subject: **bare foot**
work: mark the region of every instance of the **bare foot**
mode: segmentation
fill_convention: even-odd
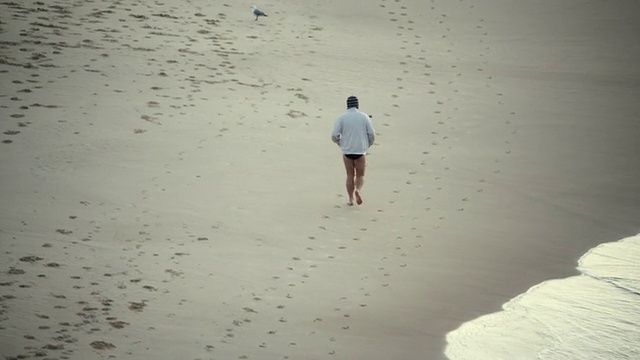
[[[358,190],[355,191],[356,203],[359,205],[361,205],[363,202],[362,198]]]

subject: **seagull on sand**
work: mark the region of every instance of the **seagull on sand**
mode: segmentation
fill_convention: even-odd
[[[256,22],[260,16],[264,16],[267,17],[267,14],[266,14],[255,5],[252,5],[252,13],[256,16],[256,20],[255,18]]]

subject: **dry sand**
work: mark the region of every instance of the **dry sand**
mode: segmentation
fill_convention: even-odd
[[[274,1],[256,4],[270,16],[254,22],[249,3],[195,0],[135,1],[29,1],[0,3],[0,132],[0,247],[0,354],[10,359],[26,356],[59,359],[119,358],[135,359],[442,359],[446,333],[468,320],[499,309],[504,302],[543,280],[575,274],[576,259],[596,244],[639,232],[640,226],[640,101],[638,2],[558,1],[446,1]],[[362,110],[372,114],[379,139],[371,151],[362,207],[347,207],[339,149],[329,139],[331,127],[349,94],[359,96]]]

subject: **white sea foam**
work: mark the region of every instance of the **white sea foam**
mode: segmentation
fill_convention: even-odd
[[[582,275],[543,282],[505,304],[502,311],[480,317],[464,324],[447,335],[448,344],[446,354],[450,360],[499,360],[538,359],[543,360],[640,359],[640,235],[614,242],[602,244],[592,249],[580,259],[578,268]]]

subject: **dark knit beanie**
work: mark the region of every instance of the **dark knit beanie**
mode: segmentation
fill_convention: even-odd
[[[353,96],[349,96],[347,99],[346,103],[347,105],[347,109],[354,107],[357,108],[359,107],[359,102],[357,97]]]

